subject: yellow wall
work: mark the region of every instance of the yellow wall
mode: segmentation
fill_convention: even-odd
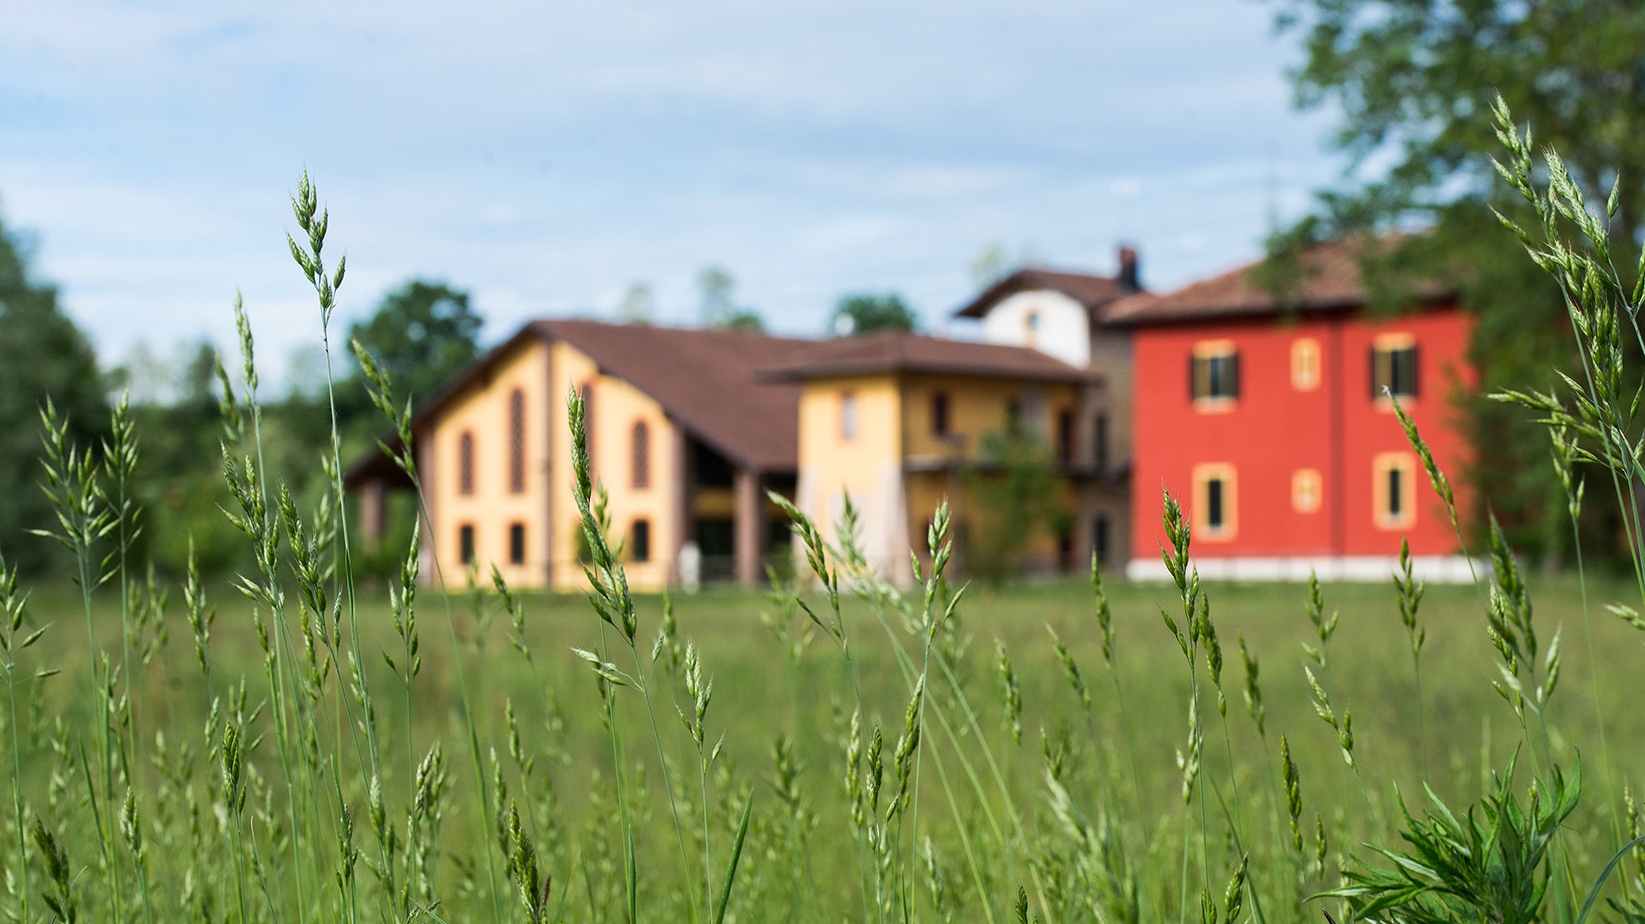
[[[511,586],[541,587],[547,561],[547,500],[550,472],[546,409],[547,351],[541,343],[527,342],[499,364],[488,379],[477,380],[466,393],[449,403],[430,430],[432,471],[433,548],[447,588],[465,587],[469,575],[459,556],[459,531],[465,523],[475,529],[475,557],[481,585],[489,586],[491,567],[495,563]],[[525,490],[517,495],[509,490],[509,396],[517,387],[524,395]],[[464,430],[474,436],[474,494],[459,493],[459,442]],[[525,564],[508,564],[508,530],[512,522],[525,525]],[[423,576],[432,582],[438,576],[431,572]]]
[[[551,574],[554,589],[571,590],[585,586],[577,555],[580,521],[572,489],[571,449],[566,402],[568,389],[590,383],[593,393],[591,428],[595,479],[607,488],[614,539],[626,538],[635,519],[651,521],[650,561],[627,563],[629,584],[639,591],[664,587],[679,539],[674,506],[677,466],[674,428],[657,403],[622,380],[599,375],[591,359],[566,344],[528,341],[484,378],[448,404],[431,428],[434,551],[448,587],[464,587],[468,574],[460,559],[460,529],[471,524],[475,534],[475,558],[481,586],[489,586],[493,563],[513,587],[542,588]],[[509,394],[518,387],[525,397],[526,480],[524,493],[509,492]],[[649,428],[649,483],[643,489],[632,486],[633,426],[643,419]],[[474,494],[459,493],[459,444],[464,431],[472,432],[475,443]],[[508,565],[509,525],[525,524],[525,564]]]
[[[800,402],[799,441],[800,472],[797,505],[816,521],[825,538],[834,541],[834,527],[847,492],[862,515],[862,546],[872,562],[881,567],[906,569],[906,509],[901,496],[902,413],[899,383],[892,375],[816,379],[805,383]],[[843,407],[846,394],[855,395],[857,422],[855,438],[847,439],[843,432]]]
[[[658,403],[622,379],[601,375],[592,359],[568,344],[556,342],[552,349],[554,459],[558,469],[550,502],[554,523],[555,548],[551,569],[553,586],[560,590],[581,590],[586,584],[578,558],[580,520],[572,488],[571,447],[566,401],[570,390],[590,384],[592,412],[588,422],[594,479],[607,489],[614,538],[626,538],[635,520],[646,519],[651,523],[650,561],[642,563],[630,560],[625,565],[630,586],[639,591],[665,588],[680,538],[676,505],[679,465],[674,426]],[[635,489],[632,480],[633,430],[636,422],[645,421],[649,432],[649,486]]]
[[[1050,445],[1055,443],[1057,416],[1064,411],[1077,412],[1078,399],[1073,386],[1059,383],[1025,383],[1007,380],[957,377],[913,376],[904,379],[901,386],[905,411],[903,439],[907,458],[914,462],[952,458],[955,436],[965,459],[976,459],[984,434],[999,432],[1006,426],[1008,403],[1035,391],[1043,397],[1045,404],[1044,430],[1040,435]],[[949,438],[939,437],[932,432],[933,396],[940,392],[949,395]]]

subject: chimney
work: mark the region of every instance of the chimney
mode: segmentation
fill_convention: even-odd
[[[1138,262],[1138,252],[1134,246],[1123,245],[1118,248],[1118,259],[1119,265],[1118,280],[1122,286],[1132,291],[1137,291],[1141,289],[1139,277]]]

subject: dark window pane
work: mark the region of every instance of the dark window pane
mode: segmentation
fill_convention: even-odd
[[[946,393],[938,392],[933,395],[931,404],[932,434],[938,436],[947,436],[950,431],[949,406],[949,398]]]
[[[1207,494],[1207,524],[1210,528],[1219,529],[1223,527],[1225,522],[1223,502],[1224,485],[1222,479],[1209,479],[1206,486]]]
[[[1402,471],[1398,468],[1391,468],[1388,472],[1388,515],[1395,517],[1400,516],[1403,508],[1402,487]]]
[[[475,535],[473,526],[465,524],[460,527],[459,534],[459,555],[460,563],[465,566],[472,565],[475,559]]]
[[[509,546],[509,562],[514,565],[525,564],[525,526],[521,523],[512,523],[509,528],[508,542]]]
[[[1093,551],[1099,565],[1108,564],[1110,553],[1110,521],[1108,515],[1100,512],[1095,518],[1093,525]]]
[[[641,519],[635,521],[632,526],[629,543],[629,549],[632,560],[638,563],[648,562],[651,556],[650,543],[650,525],[648,520]]]
[[[1109,462],[1109,417],[1105,414],[1098,414],[1094,421],[1094,448],[1093,457],[1095,465],[1100,469],[1105,469]]]

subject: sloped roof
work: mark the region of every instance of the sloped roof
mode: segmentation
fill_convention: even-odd
[[[530,325],[543,337],[568,343],[594,360],[602,373],[623,379],[655,399],[694,435],[734,462],[760,471],[797,469],[799,386],[765,379],[756,372],[816,342],[738,331],[689,329],[570,320],[538,320]]]
[[[1296,271],[1281,302],[1260,273],[1265,261],[1259,260],[1166,294],[1139,293],[1109,304],[1099,316],[1103,324],[1132,325],[1275,314],[1283,310],[1308,312],[1362,308],[1372,297],[1361,274],[1362,242],[1337,241],[1314,245],[1299,254]],[[1419,282],[1411,288],[1411,295],[1421,301],[1435,301],[1455,295],[1454,288],[1435,282]]]
[[[997,281],[956,313],[957,317],[981,318],[1000,301],[1020,292],[1049,289],[1066,295],[1093,312],[1116,300],[1139,292],[1118,278],[1039,267],[1028,267],[1017,271]]]
[[[816,341],[772,337],[750,332],[687,329],[578,320],[535,320],[470,365],[416,410],[412,424],[414,438],[419,438],[442,409],[521,346],[533,342],[565,342],[594,360],[601,373],[625,380],[657,401],[680,425],[734,463],[761,471],[792,471],[797,469],[799,384],[757,377],[757,371]],[[405,480],[385,454],[373,451],[352,464],[345,478],[352,485],[369,478],[386,478],[399,484]],[[386,437],[390,449],[399,449],[398,437]]]
[[[1034,349],[946,339],[901,332],[883,332],[857,337],[846,337],[811,343],[760,370],[767,380],[793,381],[822,377],[908,372],[1047,381],[1074,381],[1091,379],[1091,373],[1062,362]]]

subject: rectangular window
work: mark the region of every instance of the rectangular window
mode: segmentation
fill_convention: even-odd
[[[1073,460],[1074,432],[1074,413],[1069,410],[1063,410],[1058,413],[1056,444],[1058,462],[1065,465],[1070,464]]]
[[[1291,490],[1293,510],[1300,513],[1314,513],[1320,509],[1323,498],[1321,474],[1317,469],[1297,469],[1292,475]]]
[[[649,487],[649,431],[646,421],[636,421],[632,431],[632,473],[631,481],[634,488],[641,489]]]
[[[841,393],[840,406],[840,431],[842,440],[851,441],[856,439],[858,430],[858,408],[857,397],[853,391],[846,391]]]
[[[1193,488],[1192,527],[1196,538],[1211,541],[1225,541],[1233,539],[1237,533],[1237,480],[1234,466],[1224,463],[1208,463],[1195,466],[1192,475]]]
[[[459,437],[458,464],[459,493],[465,495],[472,495],[475,491],[475,440],[472,431],[463,431]]]
[[[1230,410],[1239,396],[1239,355],[1232,341],[1221,340],[1201,342],[1195,345],[1190,361],[1190,394],[1196,408],[1203,410]]]
[[[1108,467],[1110,456],[1109,417],[1105,413],[1096,415],[1093,424],[1093,437],[1094,441],[1093,454],[1093,462],[1099,470],[1104,470]]]
[[[650,545],[650,522],[646,519],[638,519],[633,522],[629,538],[629,549],[631,560],[636,563],[648,562],[651,558]]]
[[[1373,521],[1377,528],[1385,530],[1408,530],[1415,522],[1416,459],[1410,452],[1378,453],[1373,459]]]
[[[475,544],[475,531],[473,526],[469,524],[462,524],[459,529],[459,560],[462,565],[469,566],[474,564],[476,555]]]
[[[1093,531],[1093,554],[1098,565],[1106,565],[1110,559],[1110,519],[1106,513],[1098,513],[1095,517],[1092,525]]]
[[[935,392],[931,398],[931,434],[938,437],[947,437],[951,432],[949,396],[944,392]]]
[[[1419,352],[1414,337],[1410,334],[1399,333],[1379,335],[1374,339],[1370,357],[1372,399],[1384,399],[1390,394],[1396,398],[1405,399],[1417,397],[1419,390],[1418,374]]]
[[[510,525],[508,535],[509,563],[513,565],[521,565],[525,563],[525,524],[516,522]]]
[[[594,465],[595,455],[595,417],[592,387],[592,383],[583,383],[579,390],[583,405],[585,445],[585,449],[591,471]]]
[[[1321,369],[1320,348],[1318,340],[1310,337],[1294,340],[1291,349],[1291,379],[1293,388],[1299,391],[1312,391],[1318,388],[1321,380]]]
[[[516,389],[511,392],[509,402],[509,491],[515,494],[523,493],[525,489],[525,423],[524,396],[522,390]]]

